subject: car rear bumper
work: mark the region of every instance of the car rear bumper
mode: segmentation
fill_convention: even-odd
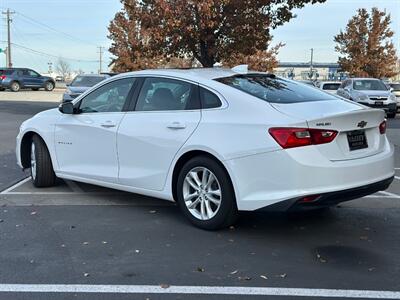
[[[269,152],[225,161],[234,186],[239,210],[255,210],[289,200],[302,198],[312,195],[322,195],[356,189],[378,183],[394,176],[394,147],[386,140],[384,150],[377,154],[366,157],[341,161],[330,161],[316,147],[312,146]],[[366,190],[371,194],[377,190]]]
[[[359,198],[381,191],[386,190],[390,185],[394,179],[394,176],[393,176],[386,179],[373,183],[367,185],[345,190],[332,192],[321,194],[316,198],[311,201],[305,201],[304,197],[298,197],[280,202],[273,205],[268,206],[264,208],[259,209],[259,211],[286,211],[307,210],[320,208],[333,206],[339,203]]]

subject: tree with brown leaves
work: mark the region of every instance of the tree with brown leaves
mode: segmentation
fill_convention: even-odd
[[[391,39],[395,33],[390,29],[391,18],[390,14],[380,11],[376,8],[372,8],[370,15],[366,9],[359,9],[357,14],[350,19],[344,32],[342,31],[333,39],[337,44],[335,48],[342,56],[339,59],[340,67],[351,75],[361,77],[387,78],[396,75],[395,67],[397,59],[395,47]]]
[[[248,63],[254,68],[261,70],[271,70],[276,64],[276,55],[282,44],[270,48],[272,39],[271,30],[287,22],[294,17],[293,10],[304,6],[309,3],[313,4],[325,2],[327,0],[257,0],[253,1],[231,0],[121,0],[123,7],[122,11],[117,13],[109,28],[110,37],[113,42],[110,52],[115,56],[115,65],[117,70],[134,69],[139,69],[163,65],[172,59],[190,60],[195,59],[204,67],[211,67],[218,62],[229,65]]]

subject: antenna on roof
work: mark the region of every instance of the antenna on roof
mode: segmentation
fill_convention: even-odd
[[[232,68],[231,70],[237,73],[241,73],[243,74],[248,73],[248,65],[244,64],[243,65],[239,65]]]

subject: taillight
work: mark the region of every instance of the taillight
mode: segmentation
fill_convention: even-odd
[[[384,134],[386,133],[387,123],[385,119],[381,124],[380,122],[379,128],[380,134]]]
[[[317,129],[301,128],[289,128],[282,127],[278,128],[270,128],[269,132],[271,135],[283,149],[305,146],[323,144],[332,142],[336,137],[338,132],[334,130]]]
[[[6,79],[6,76],[5,75],[1,75],[0,78],[2,80]]]

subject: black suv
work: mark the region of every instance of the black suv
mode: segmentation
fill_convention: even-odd
[[[43,87],[46,91],[52,91],[55,87],[55,82],[53,78],[47,76],[43,76],[36,72],[30,69],[24,68],[4,68],[0,70],[0,90],[10,89],[11,91],[16,92],[24,88],[29,88],[33,90],[38,90]]]

